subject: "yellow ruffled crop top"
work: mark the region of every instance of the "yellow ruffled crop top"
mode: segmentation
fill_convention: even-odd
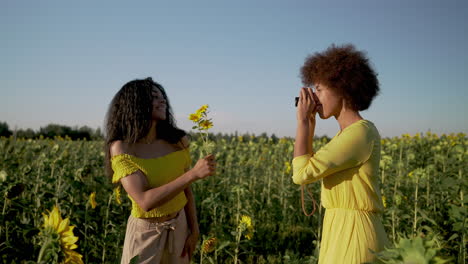
[[[150,187],[159,187],[172,181],[185,173],[185,170],[189,168],[191,164],[190,154],[188,149],[182,149],[157,158],[141,158],[128,154],[122,154],[116,155],[111,158],[111,165],[114,172],[112,180],[113,183],[117,183],[120,179],[140,170],[145,174]],[[183,190],[173,198],[164,204],[147,212],[140,208],[136,202],[128,195],[132,203],[132,208],[131,215],[135,217],[142,218],[160,217],[171,214],[180,210],[184,207],[187,202],[188,201]]]

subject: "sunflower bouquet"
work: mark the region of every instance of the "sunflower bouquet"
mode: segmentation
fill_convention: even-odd
[[[202,142],[201,146],[200,151],[201,156],[205,156],[213,152],[214,148],[214,143],[209,140],[208,130],[213,127],[213,123],[211,118],[208,118],[208,110],[209,106],[206,104],[200,107],[196,112],[189,115],[189,119],[194,123],[193,129],[199,131]]]

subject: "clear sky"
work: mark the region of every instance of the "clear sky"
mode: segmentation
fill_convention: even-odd
[[[125,83],[136,78],[152,77],[166,88],[179,126],[187,131],[192,127],[186,116],[203,104],[209,104],[214,124],[213,132],[265,133],[280,136],[294,136],[296,124],[294,100],[301,86],[299,71],[307,55],[326,49],[331,44],[353,43],[359,50],[366,51],[378,75],[382,92],[374,101],[369,110],[362,112],[363,117],[374,122],[383,137],[430,131],[437,133],[468,132],[468,89],[468,1],[311,1],[219,1],[25,1],[1,0],[0,5],[0,120],[8,123],[11,128],[37,128],[52,123],[75,126],[101,127],[110,100]],[[316,135],[333,135],[340,129],[335,119],[317,121]]]

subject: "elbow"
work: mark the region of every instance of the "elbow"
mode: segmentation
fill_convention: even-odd
[[[144,193],[142,196],[138,197],[138,199],[135,199],[136,204],[145,212],[148,212],[152,210],[154,206],[150,204],[149,200],[145,198],[145,197]]]
[[[292,179],[294,184],[299,185],[303,184],[304,182],[304,181],[301,177],[297,175],[293,175]]]
[[[149,204],[142,201],[138,202],[137,201],[138,206],[145,212],[149,212],[152,209],[150,205],[149,207]]]

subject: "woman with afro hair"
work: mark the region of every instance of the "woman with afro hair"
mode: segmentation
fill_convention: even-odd
[[[105,161],[108,175],[112,178],[112,182],[122,184],[132,203],[131,214],[128,219],[121,263],[127,264],[136,259],[136,263],[189,263],[198,241],[199,232],[194,199],[190,186],[193,182],[214,174],[216,164],[213,154],[201,159],[191,168],[191,160],[188,147],[188,140],[184,131],[176,127],[169,101],[164,88],[150,78],[127,82],[116,94],[110,104],[106,119]]]
[[[297,129],[293,162],[293,182],[302,186],[321,180],[321,200],[325,209],[319,259],[319,264],[354,263],[363,263],[376,260],[373,253],[383,250],[388,244],[388,239],[380,218],[384,209],[378,179],[381,144],[379,132],[372,122],[363,118],[359,112],[369,108],[372,101],[379,91],[379,83],[375,73],[364,53],[356,50],[352,44],[340,46],[331,45],[327,50],[307,57],[301,69],[302,81],[305,87],[315,88],[301,88],[297,106]],[[335,118],[341,128],[332,139],[318,151],[314,151],[313,144],[317,112],[321,119]]]

